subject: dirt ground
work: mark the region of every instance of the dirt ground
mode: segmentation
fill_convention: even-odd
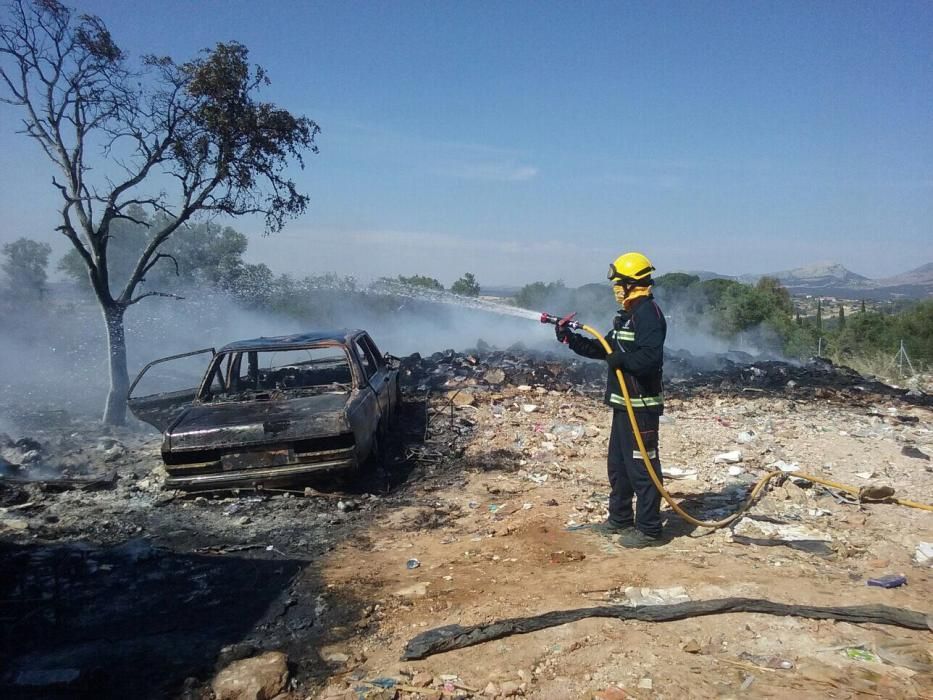
[[[738,528],[712,531],[690,527],[664,505],[668,541],[661,547],[631,551],[583,526],[606,518],[605,452],[611,414],[596,398],[538,386],[460,387],[460,394],[410,392],[388,471],[361,484],[319,484],[309,492],[184,496],[159,489],[158,436],[136,431],[107,435],[125,448],[115,460],[88,449],[72,461],[118,472],[116,487],[98,490],[5,488],[0,516],[0,608],[4,621],[2,683],[6,697],[210,697],[209,680],[227,662],[269,649],[288,652],[292,671],[290,698],[425,697],[639,698],[720,697],[932,697],[933,674],[890,662],[895,642],[915,642],[916,668],[930,667],[930,631],[741,613],[656,623],[592,619],[501,639],[415,661],[400,661],[407,642],[417,634],[448,624],[469,625],[566,609],[660,597],[662,603],[738,596],[812,605],[880,604],[931,612],[933,569],[913,561],[919,544],[933,542],[933,513],[884,503],[860,504],[790,478],[769,490]],[[890,484],[901,497],[933,504],[933,410],[884,397],[798,396],[792,386],[780,392],[728,392],[708,387],[672,393],[661,428],[661,454],[670,490],[692,514],[716,518],[736,508],[753,482],[776,463],[857,486]],[[74,456],[89,434],[60,426],[31,433],[51,451]],[[889,589],[865,585],[869,577],[904,573],[908,584]],[[737,450],[741,462],[716,462],[716,455]]]

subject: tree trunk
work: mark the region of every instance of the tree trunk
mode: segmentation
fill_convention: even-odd
[[[108,425],[124,425],[126,420],[126,401],[129,384],[128,376],[124,324],[124,317],[125,309],[118,306],[106,306],[102,309],[107,332],[110,386],[103,417],[103,422]]]

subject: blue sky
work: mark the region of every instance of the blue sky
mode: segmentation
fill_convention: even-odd
[[[485,284],[514,284],[561,278],[571,284],[602,280],[607,263],[619,253],[635,248],[651,256],[659,270],[709,269],[725,273],[769,272],[831,259],[872,277],[896,274],[933,259],[933,4],[917,2],[583,2],[578,3],[466,2],[108,2],[85,0],[71,5],[104,18],[118,43],[132,54],[165,53],[182,60],[219,41],[237,39],[273,79],[263,97],[318,120],[320,153],[297,178],[313,199],[308,213],[271,238],[253,237],[250,256],[282,271],[373,275],[425,273],[448,283],[469,269]],[[50,169],[35,145],[16,133],[15,112],[0,108],[0,240],[26,236],[54,241],[55,201]],[[258,235],[260,223],[241,220],[236,227]]]

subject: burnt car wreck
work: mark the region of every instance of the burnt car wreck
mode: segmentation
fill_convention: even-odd
[[[397,361],[389,355],[382,355],[368,334],[361,330],[341,330],[237,341],[215,351],[211,348],[157,360],[143,368],[129,390],[128,405],[135,416],[163,432],[161,451],[167,474],[166,488],[228,488],[273,486],[296,483],[315,473],[336,470],[354,472],[380,459],[386,435],[401,401]],[[197,387],[138,396],[143,378],[157,367],[163,371],[175,361],[195,359],[200,355],[209,356],[208,367]]]

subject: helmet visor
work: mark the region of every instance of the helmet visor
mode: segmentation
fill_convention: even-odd
[[[636,273],[639,277],[634,277],[625,275],[619,271],[613,263],[610,263],[609,269],[607,275],[607,279],[616,283],[637,284],[650,280],[650,273],[656,269],[650,266],[644,268]]]

